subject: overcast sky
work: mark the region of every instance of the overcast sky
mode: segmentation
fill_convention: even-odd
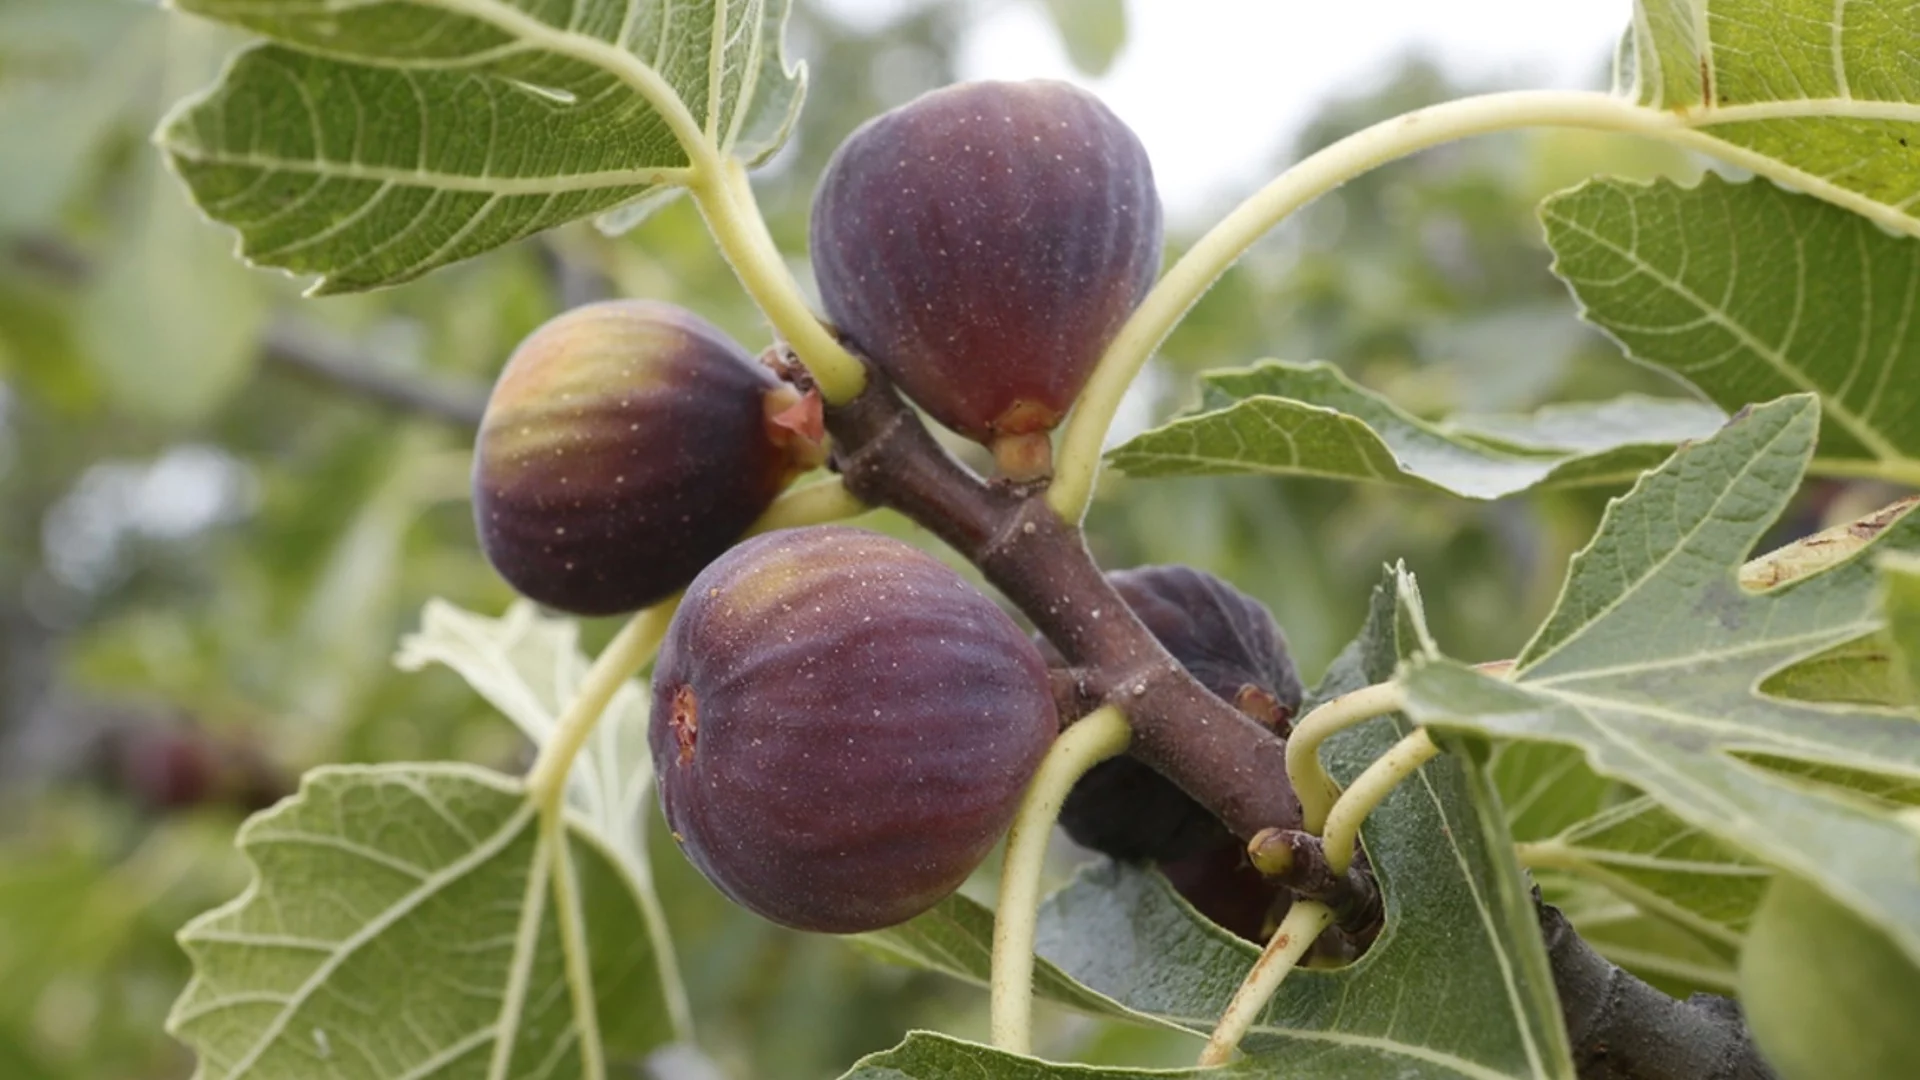
[[[1425,47],[1454,73],[1466,79],[1498,78],[1519,86],[1586,86],[1596,75],[1629,17],[1631,0],[1128,0],[1130,34],[1126,50],[1107,77],[1089,81],[1071,68],[1038,2],[1005,0],[974,29],[961,54],[962,75],[971,78],[1062,77],[1091,87],[1139,133],[1152,155],[1157,181],[1171,214],[1194,215],[1211,201],[1236,198],[1249,190],[1256,174],[1289,139],[1321,98],[1377,85],[1390,73],[1390,64],[1412,47]],[[868,22],[920,0],[831,0],[834,7]]]

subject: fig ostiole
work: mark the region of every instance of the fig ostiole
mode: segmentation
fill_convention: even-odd
[[[535,330],[514,352],[494,387],[477,437],[473,478],[475,519],[482,547],[494,567],[519,593],[575,615],[603,615],[636,610],[674,594],[745,532],[795,474],[823,459],[817,399],[809,415],[805,398],[709,323],[676,305],[624,299],[585,305],[561,314]]]
[[[927,910],[961,884],[1003,833],[1058,726],[1047,672],[1037,649],[1007,614],[951,569],[907,544],[857,528],[823,526],[766,533],[741,543],[696,577],[670,627],[653,676],[654,707],[650,743],[666,820],[686,855],[723,894],[772,921],[803,930],[850,934],[895,925]]]
[[[1135,134],[1097,98],[1064,82],[969,82],[934,91],[862,125],[835,153],[816,192],[810,228],[811,257],[826,310],[841,332],[910,398],[948,428],[993,447],[1002,467],[1018,479],[1036,479],[1050,471],[1050,445],[1044,437],[1071,408],[1101,354],[1145,294],[1160,266],[1163,217],[1147,154]]]

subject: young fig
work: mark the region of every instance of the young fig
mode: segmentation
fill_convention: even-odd
[[[1109,573],[1108,578],[1145,627],[1208,690],[1282,735],[1303,691],[1282,633],[1262,604],[1213,575],[1184,566],[1155,566]],[[1171,862],[1187,859],[1220,846],[1239,847],[1221,822],[1167,778],[1129,754],[1098,763],[1071,789],[1058,820],[1075,842],[1119,859]]]
[[[674,593],[743,534],[792,477],[822,458],[818,414],[807,416],[806,401],[712,325],[682,308],[658,302],[619,300],[579,306],[538,327],[514,352],[495,385],[477,437],[473,478],[475,518],[482,548],[495,569],[523,595],[581,616],[636,610]]]
[[[1146,152],[1134,133],[1093,95],[1063,82],[969,82],[934,91],[868,122],[849,137],[830,161],[815,197],[811,221],[811,258],[827,312],[842,333],[935,420],[994,449],[1004,465],[1032,476],[1051,468],[1046,434],[1068,411],[1104,350],[1152,283],[1160,262],[1163,217]]]
[[[864,530],[824,526],[765,533],[735,547],[697,576],[672,622],[654,672],[650,745],[667,823],[689,859],[723,894],[772,921],[805,930],[851,934],[895,925],[925,911],[960,885],[1003,833],[1058,726],[1047,674],[1038,651],[1008,616],[952,570],[909,545]]]

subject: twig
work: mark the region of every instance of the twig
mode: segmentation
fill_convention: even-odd
[[[263,360],[388,407],[468,428],[478,428],[488,397],[486,387],[399,372],[373,358],[287,323],[275,323],[263,334],[261,353]]]

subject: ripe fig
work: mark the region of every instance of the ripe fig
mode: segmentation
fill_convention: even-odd
[[[1303,693],[1283,635],[1263,605],[1215,576],[1184,566],[1156,566],[1110,573],[1109,580],[1150,632],[1208,690],[1282,734]],[[1224,825],[1172,782],[1129,754],[1095,765],[1068,794],[1059,821],[1076,843],[1120,859],[1178,861],[1222,845],[1235,846]]]
[[[1133,132],[1095,97],[1066,83],[1043,81],[965,83],[934,91],[862,125],[839,148],[823,175],[811,212],[811,257],[827,312],[838,328],[912,399],[943,424],[1010,457],[1039,455],[1038,469],[1047,468],[1044,433],[1057,424],[1078,395],[1098,358],[1150,286],[1160,263],[1163,217],[1146,152]]]
[[[1159,868],[1177,892],[1207,919],[1251,943],[1264,944],[1270,937],[1290,898],[1285,887],[1263,875],[1248,862],[1245,845],[1231,838],[1178,860],[1161,863]]]
[[[864,530],[826,526],[768,533],[736,546],[697,576],[670,627],[656,667],[650,744],[667,821],[688,857],[724,894],[768,919],[803,930],[851,934],[898,924],[928,909],[960,884],[1005,830],[1058,725],[1046,671],[1037,649],[1006,614],[949,568],[908,545]]]
[[[674,593],[743,534],[795,474],[819,460],[821,433],[798,395],[716,328],[685,309],[657,302],[625,300],[590,304],[565,312],[534,331],[512,355],[492,392],[477,439],[473,483],[476,522],[483,549],[495,569],[521,594],[576,615],[600,615],[635,610]]]

